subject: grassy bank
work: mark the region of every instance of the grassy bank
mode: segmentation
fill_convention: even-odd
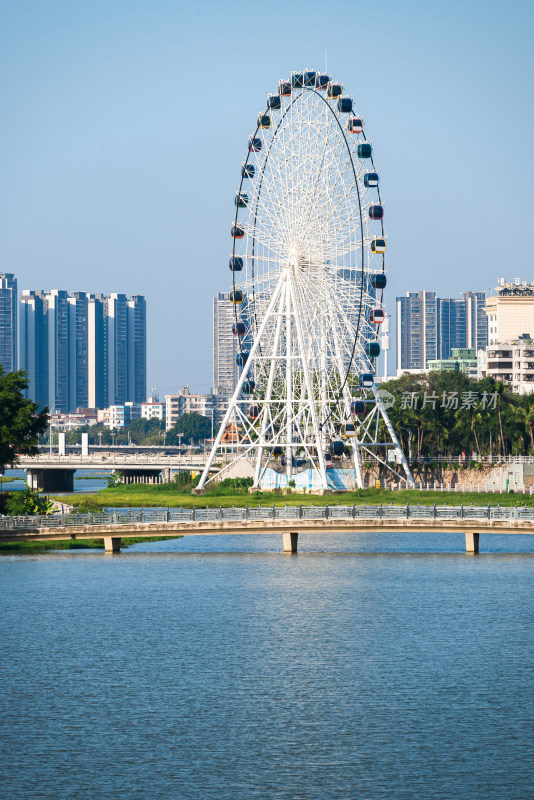
[[[17,554],[30,554],[55,550],[67,550],[104,549],[104,543],[102,539],[88,539],[86,540],[46,541],[30,542],[0,543],[0,555],[4,553]],[[123,537],[121,543],[121,548],[126,547],[143,542],[152,542],[171,539],[184,538],[180,536],[167,537],[169,536],[155,536],[151,537]]]
[[[97,511],[107,507],[218,507],[270,505],[310,505],[366,503],[373,504],[384,503],[397,505],[416,504],[427,505],[431,504],[466,505],[495,505],[508,506],[521,505],[534,506],[534,498],[527,495],[501,494],[469,492],[450,492],[407,490],[395,491],[370,489],[320,496],[294,493],[287,495],[269,492],[249,494],[245,489],[237,492],[219,494],[214,490],[202,496],[194,496],[188,491],[181,491],[171,484],[149,485],[120,486],[85,495],[81,494],[57,499],[74,505],[78,511]]]

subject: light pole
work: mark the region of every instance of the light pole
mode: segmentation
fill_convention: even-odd
[[[102,447],[102,432],[101,430],[98,434],[99,440],[99,446]]]
[[[50,424],[49,443],[49,451],[50,455],[52,455],[53,449],[53,427],[51,423]]]

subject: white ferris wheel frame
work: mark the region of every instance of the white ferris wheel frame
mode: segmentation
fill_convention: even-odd
[[[374,161],[360,156],[359,144],[368,143],[364,133],[348,133],[347,120],[357,114],[341,112],[337,101],[314,87],[300,87],[280,99],[280,109],[261,113],[242,170],[233,224],[241,238],[233,237],[231,264],[238,260],[242,269],[232,271],[234,298],[241,291],[243,302],[234,304],[236,325],[242,322],[246,332],[238,338],[242,371],[196,490],[202,493],[217,453],[223,445],[230,459],[220,472],[224,473],[243,458],[254,464],[254,488],[261,488],[267,468],[285,474],[286,486],[302,468],[314,470],[319,491],[328,491],[328,447],[357,420],[350,412],[355,395],[366,402],[366,412],[349,439],[340,467],[354,469],[356,487],[363,488],[362,463],[372,460],[411,485],[413,478],[376,386],[360,388],[357,380],[361,374],[375,374],[375,360],[368,354],[369,343],[378,341],[379,326],[372,323],[370,311],[384,308],[382,294],[373,289],[372,276],[385,272],[385,255],[371,251],[374,239],[385,239],[383,221],[371,220],[369,208],[383,205],[379,187],[367,187],[364,177],[370,168],[375,172]],[[404,478],[396,471],[402,465]],[[268,117],[269,127],[261,127]]]

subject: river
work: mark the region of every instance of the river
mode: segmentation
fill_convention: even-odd
[[[300,535],[298,555],[284,555],[277,536],[205,537],[141,544],[113,556],[91,551],[1,557],[2,615],[2,660],[0,797],[12,800],[160,800],[387,800],[524,800],[532,795],[533,744],[532,701],[534,653],[532,587],[534,537],[481,537],[481,555],[465,556],[463,536],[359,535]]]

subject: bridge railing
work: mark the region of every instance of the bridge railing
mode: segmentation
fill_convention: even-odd
[[[488,506],[483,507],[467,506],[408,505],[404,506],[382,505],[328,505],[322,506],[272,506],[219,508],[119,509],[112,511],[93,513],[59,514],[28,516],[0,516],[0,530],[32,530],[43,528],[82,526],[123,526],[135,523],[150,523],[155,525],[163,523],[252,521],[290,519],[369,519],[374,518],[397,519],[423,518],[432,519],[456,519],[517,520],[534,521],[534,508],[516,506],[512,507]]]

